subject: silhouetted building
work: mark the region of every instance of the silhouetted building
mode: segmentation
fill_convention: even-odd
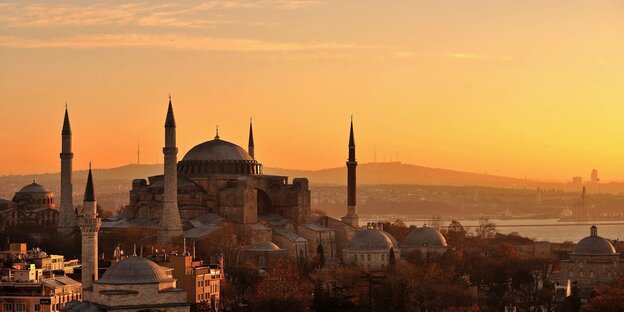
[[[607,284],[622,272],[622,261],[610,241],[602,237],[598,236],[598,231],[596,226],[590,227],[590,235],[579,241],[574,249],[569,255],[569,260],[562,260],[560,264],[560,271],[553,277],[558,285],[563,285],[576,284],[580,291],[580,296],[585,299],[589,298],[593,289],[600,284]]]
[[[358,231],[350,241],[343,252],[344,260],[346,264],[354,264],[366,270],[382,270],[390,264],[391,258],[390,253],[393,252],[395,260],[399,260],[401,253],[398,244],[392,235],[374,226]]]
[[[599,182],[598,171],[596,169],[592,169],[591,174],[591,182],[593,183],[597,183]]]
[[[432,254],[442,254],[446,252],[448,248],[446,240],[442,234],[437,230],[430,227],[424,226],[422,227],[413,229],[406,237],[403,243],[401,251],[404,255],[413,252],[418,252],[423,255]]]
[[[42,312],[59,311],[65,307],[65,305],[71,301],[82,299],[82,291],[80,283],[66,276],[57,276],[44,274],[44,270],[35,268],[34,264],[23,267],[9,269],[6,276],[2,277],[0,281],[0,311],[9,312]]]
[[[187,302],[192,303],[207,303],[215,312],[219,306],[221,282],[223,278],[223,273],[221,269],[213,266],[205,265],[200,260],[194,260],[191,255],[186,254],[184,255],[172,255],[169,259],[169,267],[173,269],[173,276],[177,281],[177,287],[186,290],[187,294]]]
[[[582,177],[578,176],[576,176],[572,178],[572,184],[576,186],[581,186],[583,183],[583,181]]]
[[[54,194],[41,185],[34,182],[23,187],[16,193],[11,201],[0,200],[0,228],[28,228],[31,230],[40,231],[48,229],[55,229],[59,213],[56,207],[55,198]]]

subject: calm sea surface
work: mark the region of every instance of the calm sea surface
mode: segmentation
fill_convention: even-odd
[[[568,241],[577,242],[581,239],[589,235],[591,225],[595,224],[598,228],[598,235],[610,239],[624,239],[624,221],[596,221],[580,223],[581,222],[558,222],[558,219],[490,219],[490,222],[495,223],[498,231],[507,234],[515,232],[522,236],[528,237],[537,240],[544,240],[554,242],[561,242]],[[479,220],[459,220],[461,224],[465,227],[467,231],[474,232],[476,227],[479,225]],[[419,227],[423,225],[426,221],[421,219],[408,219],[404,221],[406,225],[415,225]],[[361,219],[361,224],[364,225],[368,222],[379,221],[381,219]],[[445,220],[443,225],[447,226],[450,221]]]

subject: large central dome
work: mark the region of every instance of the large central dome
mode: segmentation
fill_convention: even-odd
[[[221,140],[217,134],[214,140],[207,141],[198,145],[189,150],[183,158],[178,164],[178,173],[182,175],[193,177],[199,177],[216,174],[239,175],[262,174],[262,165],[255,160],[246,150],[239,146],[230,142]]]
[[[247,161],[253,161],[253,159],[246,150],[239,146],[230,142],[219,139],[214,139],[197,145],[187,152],[182,161],[195,161],[199,160],[216,161],[240,160]]]

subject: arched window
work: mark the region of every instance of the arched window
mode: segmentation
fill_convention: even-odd
[[[569,270],[569,277],[573,277],[574,275],[574,274],[573,270]]]

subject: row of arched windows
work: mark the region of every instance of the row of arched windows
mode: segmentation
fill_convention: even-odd
[[[207,174],[216,173],[239,174],[263,174],[262,165],[254,161],[235,161],[231,162],[225,161],[226,162],[216,161],[182,161],[178,166],[178,172],[185,174]]]

